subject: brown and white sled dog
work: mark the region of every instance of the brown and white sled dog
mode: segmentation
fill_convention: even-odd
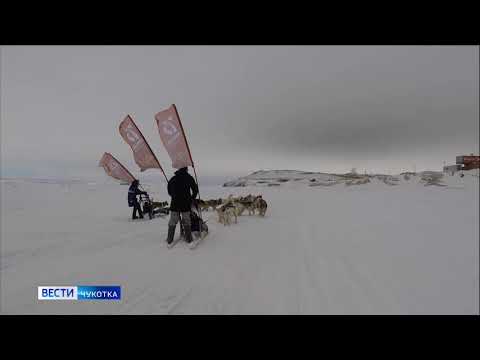
[[[265,215],[267,208],[267,202],[263,199],[261,195],[259,196],[257,196],[253,203],[256,210],[258,210],[260,216],[265,216]]]
[[[249,215],[255,214],[255,209],[254,204],[251,200],[251,202],[245,201],[239,201],[235,203],[235,205],[237,209],[237,215],[240,216],[242,215],[245,210],[247,210]]]
[[[152,201],[152,207],[157,208],[155,207],[162,208],[168,207],[168,202],[166,201],[162,202],[158,202]]]
[[[234,204],[235,210],[237,216],[241,216],[245,210],[246,208],[247,207],[243,204],[239,202],[235,202]]]
[[[205,201],[201,199],[197,200],[197,203],[201,210],[202,211],[207,211],[209,207],[209,204]]]
[[[227,206],[224,212],[226,216],[225,217],[227,224],[230,225],[233,218],[235,219],[235,224],[237,224],[237,215],[235,207]]]
[[[219,203],[219,201],[215,199],[207,200],[201,200],[203,199],[197,200],[198,202],[198,204],[202,211],[208,211],[210,207],[213,210],[215,210],[216,206],[221,204],[221,199]]]
[[[218,221],[226,226],[226,225],[230,225],[232,221],[232,218],[235,218],[235,223],[237,223],[237,214],[234,206],[227,204],[219,206],[216,209],[218,216]]]
[[[254,215],[255,213],[255,209],[254,200],[257,198],[250,194],[247,196],[238,198],[235,203],[238,207],[237,214],[241,215],[245,210],[248,210],[248,215]]]
[[[211,201],[210,199],[208,203],[209,205],[212,209],[212,211],[216,209],[217,206],[222,204],[222,199],[212,199]]]
[[[216,209],[217,206],[221,204],[221,198],[220,201],[215,199],[210,199],[205,201],[202,209],[205,209],[207,212],[210,207],[212,210],[212,211]]]

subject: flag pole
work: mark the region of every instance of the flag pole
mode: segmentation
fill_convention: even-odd
[[[175,111],[177,117],[179,121],[180,127],[186,143],[187,150],[189,154],[192,165],[193,171],[194,169],[195,180],[197,184],[199,201],[201,199],[198,180],[194,163],[192,158],[191,153],[188,142],[182,123],[176,107],[174,103],[172,105]],[[200,217],[203,220],[200,206],[198,206],[198,209]]]
[[[132,117],[128,114],[127,116],[128,116],[137,130],[138,132],[142,137],[145,143],[154,157],[158,164],[166,180],[167,185],[168,184],[168,180],[164,171],[160,163],[152,150],[150,146],[146,140],[143,134],[138,127],[135,122],[134,122]]]

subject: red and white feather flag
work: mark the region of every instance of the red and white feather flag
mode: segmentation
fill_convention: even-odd
[[[172,162],[172,167],[177,169],[194,165],[182,125],[176,108],[173,103],[168,109],[158,112],[155,116],[160,138],[170,157]]]
[[[142,172],[148,169],[155,168],[159,168],[166,178],[164,171],[145,138],[131,117],[128,114],[119,126],[119,131],[122,137],[131,148],[133,152],[135,162],[140,168]]]
[[[109,153],[104,153],[99,163],[99,166],[102,166],[107,174],[112,177],[119,180],[125,181],[130,183],[135,180],[135,177],[115,158]]]

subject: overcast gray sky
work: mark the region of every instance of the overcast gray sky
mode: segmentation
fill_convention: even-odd
[[[104,151],[110,152],[134,172],[138,170],[129,147],[118,134],[118,125],[127,114],[131,114],[170,177],[173,172],[170,160],[160,141],[153,115],[173,103],[177,105],[190,145],[199,176],[236,176],[260,169],[294,169],[333,172],[347,172],[354,166],[359,171],[395,173],[408,170],[441,169],[443,162],[454,163],[456,155],[479,152],[479,46],[5,46],[0,48],[1,74],[1,146],[2,176],[88,176],[102,170],[96,166]],[[157,171],[148,169],[147,175]]]

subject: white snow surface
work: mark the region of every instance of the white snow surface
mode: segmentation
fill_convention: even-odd
[[[418,175],[406,180],[399,175],[396,187],[373,177],[369,183],[359,185],[307,186],[310,180],[285,182],[280,186],[200,187],[203,199],[260,193],[269,205],[265,217],[243,215],[231,226],[219,225],[213,212],[204,212],[211,234],[193,251],[182,241],[170,250],[165,244],[168,217],[134,222],[126,201],[128,187],[109,182],[65,182],[6,179],[1,180],[1,216],[0,309],[3,314],[479,314],[479,183],[478,170],[465,172],[465,177],[445,175],[441,181],[445,186],[424,186]],[[37,301],[37,286],[97,285],[122,285],[122,301]],[[158,201],[169,200],[162,183],[144,185]],[[321,181],[331,181],[327,174]]]

